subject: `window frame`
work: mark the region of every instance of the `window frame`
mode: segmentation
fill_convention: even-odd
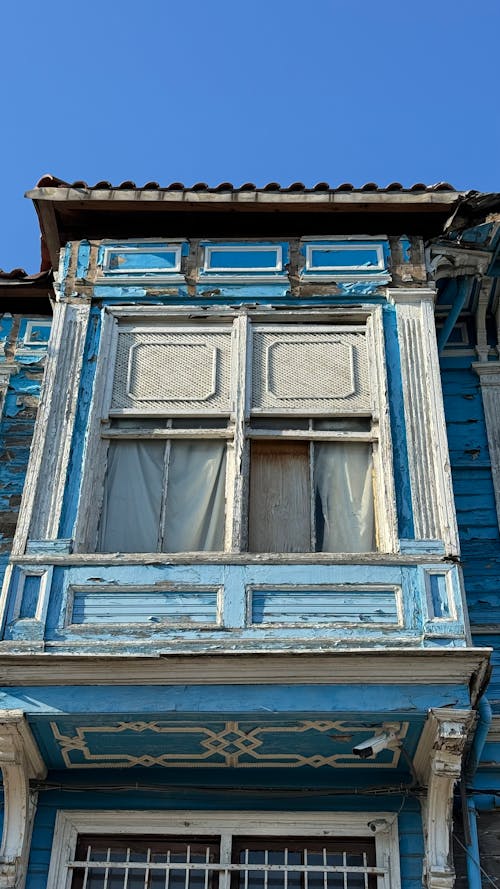
[[[71,872],[67,865],[73,860],[79,835],[133,835],[220,836],[222,859],[234,837],[243,836],[342,838],[371,838],[375,840],[376,867],[387,871],[387,875],[377,876],[377,889],[401,889],[399,857],[398,813],[384,811],[362,812],[226,811],[212,811],[204,812],[188,810],[155,811],[145,810],[100,811],[88,810],[58,810],[56,817],[47,884],[47,889],[71,889]]]
[[[91,406],[82,485],[76,522],[74,552],[97,552],[98,528],[102,505],[108,446],[111,417],[131,417],[130,412],[110,411],[116,352],[119,329],[132,324],[150,330],[176,326],[181,331],[232,326],[231,383],[230,411],[218,411],[209,416],[228,417],[228,429],[196,431],[194,437],[227,438],[226,514],[224,554],[243,553],[251,559],[254,554],[248,551],[249,452],[260,413],[253,414],[251,426],[247,421],[250,416],[249,387],[239,382],[251,380],[251,346],[252,327],[265,326],[279,334],[279,330],[299,331],[313,327],[363,328],[366,333],[371,389],[371,411],[345,412],[344,417],[369,416],[372,422],[371,433],[305,432],[295,438],[350,441],[369,441],[372,445],[374,484],[374,509],[377,531],[377,549],[371,552],[397,553],[398,547],[391,436],[387,388],[386,364],[381,305],[310,311],[302,317],[295,312],[277,317],[264,310],[213,310],[194,320],[192,312],[147,307],[139,311],[126,307],[105,307],[94,392]],[[326,418],[325,412],[310,411],[310,418]],[[178,428],[171,437],[191,437]],[[312,555],[310,551],[283,555],[296,557]],[[186,425],[198,415],[194,412],[186,416]],[[282,436],[271,433],[267,437],[276,440]],[[293,414],[289,422],[293,429]],[[96,498],[101,506],[96,510]]]

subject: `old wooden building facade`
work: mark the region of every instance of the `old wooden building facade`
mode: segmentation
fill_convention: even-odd
[[[495,676],[485,697],[498,623],[500,476],[498,323],[498,196],[458,193],[448,185],[376,188],[218,186],[71,184],[46,176],[32,192],[53,277],[0,277],[6,312],[2,320],[0,502],[3,562],[0,749],[5,804],[0,869],[1,887],[67,889],[372,889],[453,889],[456,861],[472,889],[480,884],[479,844],[486,873],[495,871],[496,802],[500,801],[500,698]],[[28,450],[44,364],[43,386],[28,463]],[[452,817],[455,800],[456,847],[453,859]]]

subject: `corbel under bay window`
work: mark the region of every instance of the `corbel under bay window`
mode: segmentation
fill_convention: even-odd
[[[342,318],[340,323],[273,324],[239,315],[229,322],[176,325],[162,319],[152,324],[119,319],[114,336],[116,356],[101,415],[101,465],[106,467],[100,479],[94,473],[94,486],[102,484],[102,507],[93,533],[97,552],[130,552],[247,551],[252,552],[367,552],[392,549],[390,433],[385,418],[385,369],[372,315],[360,321]]]
[[[158,889],[313,889],[399,889],[397,824],[394,814],[380,813],[209,812],[97,812],[58,812],[47,889],[141,889],[145,886]]]

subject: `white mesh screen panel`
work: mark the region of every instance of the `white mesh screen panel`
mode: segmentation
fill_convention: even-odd
[[[129,409],[142,414],[167,412],[172,413],[228,412],[230,405],[230,378],[231,332],[227,330],[190,332],[175,330],[160,331],[124,331],[119,333],[111,405],[112,410]]]
[[[252,374],[252,411],[314,413],[321,412],[370,410],[370,386],[366,339],[363,332],[339,331],[333,328],[327,332],[324,328],[320,331],[308,330],[292,332],[256,330],[254,336]]]

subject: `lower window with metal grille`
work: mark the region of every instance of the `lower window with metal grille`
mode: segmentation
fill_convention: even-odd
[[[240,813],[228,822],[232,827],[220,824],[225,813],[214,813],[205,817],[179,814],[176,826],[171,812],[162,818],[159,813],[143,813],[142,824],[140,813],[113,813],[115,823],[109,833],[95,833],[99,822],[104,826],[106,813],[95,813],[98,824],[86,831],[77,828],[89,826],[89,813],[59,813],[48,886],[76,889],[390,889],[398,885],[398,877],[394,873],[394,854],[397,861],[397,830],[393,816],[360,823],[359,814],[344,813],[345,823],[340,825],[338,814],[326,814],[319,829],[320,814],[262,813],[258,819],[250,813]],[[348,835],[349,828],[356,827],[357,820],[359,835]],[[125,832],[127,826],[143,828],[138,832]],[[156,815],[148,831],[148,814]],[[374,834],[372,824],[383,826]],[[179,827],[177,832],[167,832],[174,826]]]

